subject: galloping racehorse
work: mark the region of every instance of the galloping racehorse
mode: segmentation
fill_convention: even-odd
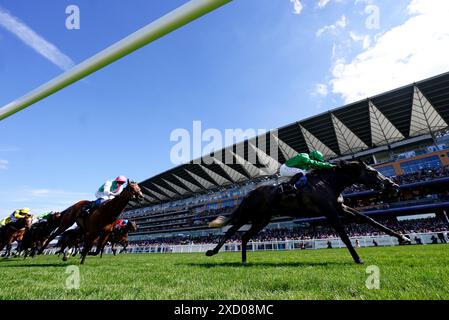
[[[399,186],[371,167],[362,162],[352,162],[340,161],[338,165],[332,169],[315,170],[307,175],[308,182],[306,186],[296,191],[296,197],[286,197],[281,194],[278,186],[262,186],[250,192],[232,214],[228,220],[220,216],[208,225],[212,227],[222,227],[228,225],[232,225],[215,248],[206,252],[207,257],[217,254],[226,241],[244,225],[250,223],[251,227],[242,237],[242,262],[246,263],[246,248],[248,241],[268,224],[273,216],[316,217],[324,215],[337,232],[349,251],[356,263],[363,264],[362,260],[354,249],[341,221],[341,217],[351,217],[370,224],[398,239],[400,244],[410,243],[410,239],[384,226],[356,210],[343,204],[343,198],[341,194],[344,189],[356,183],[360,183],[389,195],[398,193]]]
[[[60,213],[56,212],[49,216],[47,220],[41,221],[33,224],[30,229],[25,232],[23,239],[20,245],[20,251],[25,251],[25,258],[30,254],[33,258],[36,253],[42,246],[45,241],[56,228],[60,225],[62,217]]]
[[[11,246],[14,241],[21,241],[24,234],[26,230],[30,228],[32,224],[32,215],[28,215],[24,218],[20,219],[16,222],[12,222],[1,228],[0,229],[0,252],[6,245],[6,251],[3,256],[7,258],[10,254]]]
[[[129,221],[129,223],[122,229],[120,229],[114,228],[108,239],[106,243],[109,242],[111,243],[112,247],[111,249],[115,257],[116,251],[115,246],[116,244],[120,244],[123,248],[120,252],[127,252],[127,248],[129,244],[128,237],[129,232],[134,232],[137,230],[137,226],[135,222],[133,221]],[[103,253],[104,247],[104,245],[101,249],[101,254]]]
[[[83,221],[81,217],[77,217],[77,223],[81,226],[84,233],[84,244],[81,256],[81,264],[84,264],[85,259],[92,247],[95,241],[98,239],[97,244],[97,250],[95,255],[100,253],[113,229],[113,224],[117,218],[127,206],[129,201],[135,199],[139,200],[144,198],[140,188],[137,183],[128,180],[128,185],[121,193],[121,194],[113,199],[106,202],[99,207],[93,212]]]
[[[59,225],[50,235],[43,243],[38,253],[42,254],[45,249],[51,241],[71,227],[76,222],[77,218],[80,213],[83,206],[90,202],[87,200],[83,200],[78,202],[74,205],[61,212],[61,217]]]
[[[78,226],[78,228],[65,231],[60,237],[57,245],[61,249],[55,254],[63,254],[62,261],[67,261],[68,255],[69,254],[74,257],[79,252],[79,248],[83,240],[83,234],[82,230]]]

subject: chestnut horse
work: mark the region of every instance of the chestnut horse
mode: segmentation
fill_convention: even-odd
[[[0,229],[0,252],[6,246],[6,251],[2,257],[8,257],[10,254],[11,246],[14,241],[21,241],[25,232],[31,227],[32,223],[32,215],[26,215],[25,218],[20,219],[16,222],[12,222],[1,228]]]
[[[86,218],[77,217],[77,222],[82,228],[84,235],[84,244],[81,256],[81,264],[83,264],[87,255],[90,251],[96,240],[97,242],[97,249],[94,255],[96,255],[100,253],[113,229],[114,223],[131,200],[140,200],[144,197],[138,184],[132,181],[128,180],[128,186],[122,191],[120,195],[111,200],[107,201],[96,209]]]
[[[125,252],[127,252],[127,248],[129,244],[128,237],[129,232],[134,232],[137,230],[137,226],[135,222],[133,221],[129,221],[127,225],[122,229],[118,229],[114,227],[113,231],[112,232],[109,236],[107,242],[104,244],[106,245],[108,241],[112,245],[111,249],[115,257],[117,251],[115,248],[115,244],[120,244],[123,248],[120,252],[120,253]],[[101,248],[101,254],[102,256],[104,250],[104,246],[102,247]],[[98,246],[97,249],[98,251]]]

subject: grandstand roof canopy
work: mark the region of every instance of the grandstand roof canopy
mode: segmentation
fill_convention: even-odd
[[[449,120],[449,72],[441,75],[406,86],[299,121],[262,135],[228,147],[208,156],[184,164],[139,183],[146,198],[146,203],[131,203],[131,207],[141,207],[185,197],[249,180],[261,176],[274,174],[282,163],[296,154],[317,149],[323,152],[328,160],[356,154],[378,147],[387,146],[413,138],[428,135],[448,128]]]

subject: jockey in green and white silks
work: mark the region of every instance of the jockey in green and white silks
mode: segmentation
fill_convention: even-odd
[[[119,176],[113,181],[108,180],[99,188],[95,195],[97,199],[96,201],[96,205],[98,206],[102,203],[108,200],[114,199],[117,196],[123,191],[124,187],[124,186],[127,181],[126,177],[122,176]]]
[[[301,153],[290,159],[285,162],[280,168],[280,175],[286,177],[293,177],[298,176],[298,178],[305,177],[308,171],[314,169],[329,169],[334,167],[334,165],[326,162],[323,155],[320,151],[314,150],[310,154],[305,153]]]
[[[87,216],[87,215],[106,201],[114,199],[117,196],[124,190],[124,186],[127,181],[126,177],[122,176],[118,176],[114,181],[109,180],[104,183],[98,190],[95,195],[97,199],[94,201],[90,202],[84,206],[83,205],[82,212],[82,216]]]

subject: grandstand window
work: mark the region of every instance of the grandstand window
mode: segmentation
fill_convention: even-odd
[[[396,174],[395,170],[393,166],[386,166],[384,167],[376,169],[385,176],[387,177],[391,177],[396,176]]]
[[[222,204],[222,208],[229,207],[233,207],[234,205],[234,200],[225,200],[227,201],[223,201]]]
[[[441,162],[438,156],[434,156],[426,158],[420,159],[405,162],[401,164],[401,166],[402,170],[406,173],[411,173],[416,172],[423,169],[437,169],[441,167]]]
[[[211,209],[217,209],[218,207],[218,203],[212,203],[208,205],[208,208]]]

